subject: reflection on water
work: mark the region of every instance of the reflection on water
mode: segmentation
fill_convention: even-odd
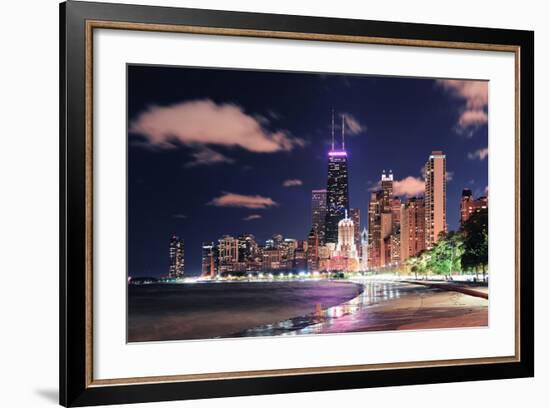
[[[363,291],[356,297],[347,302],[326,309],[322,309],[321,304],[317,304],[315,312],[309,315],[294,318],[286,320],[273,324],[264,325],[249,329],[237,334],[237,336],[249,337],[258,336],[290,335],[315,334],[331,331],[339,325],[339,319],[346,316],[346,326],[355,323],[354,316],[360,311],[371,305],[383,301],[397,299],[402,296],[402,286],[393,282],[379,281],[356,281],[363,285]],[[363,313],[361,317],[363,323],[365,318]],[[341,331],[345,331],[346,327],[341,327]]]

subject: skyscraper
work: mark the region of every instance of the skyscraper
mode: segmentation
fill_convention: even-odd
[[[170,238],[169,245],[169,269],[168,276],[171,278],[179,278],[183,277],[184,273],[184,243],[182,239],[175,235]]]
[[[343,219],[339,221],[338,226],[338,242],[336,247],[336,251],[337,255],[342,257],[354,259],[358,258],[357,252],[357,248],[355,244],[355,229],[353,220],[348,217],[347,211],[345,211],[345,215]]]
[[[361,245],[361,241],[360,218],[360,210],[357,208],[351,208],[349,212],[349,218],[353,221],[354,225],[354,240],[356,248],[357,248],[358,254],[360,257]]]
[[[217,258],[216,253],[217,249],[213,242],[202,242],[202,270],[201,277],[207,277],[212,278],[216,276],[216,264]]]
[[[426,164],[424,169],[425,181],[425,230],[426,248],[430,249],[439,238],[439,233],[447,233],[446,212],[446,157],[442,151],[433,151]]]
[[[425,214],[424,199],[413,197],[408,199],[408,201],[401,206],[401,218],[400,239],[401,249],[400,247],[401,257],[401,262],[406,261],[409,257],[417,255],[420,252],[425,249]]]
[[[393,197],[393,174],[390,169],[389,175],[383,170],[380,182],[380,189],[371,193],[369,204],[368,233],[368,239],[369,243],[368,252],[368,262],[369,268],[380,268],[396,261],[398,257],[397,253],[399,245],[399,238],[396,236],[399,229],[399,221],[395,214],[395,206],[400,199]]]
[[[368,226],[368,262],[369,268],[378,268],[381,264],[381,250],[382,232],[381,228],[382,226],[381,217],[383,205],[383,194],[381,190],[371,192],[371,196],[369,201]]]
[[[366,228],[365,227],[361,233],[361,266],[361,270],[365,271],[369,268],[368,261],[368,232]]]
[[[228,235],[224,235],[223,237],[218,240],[218,263],[219,273],[223,275],[227,273],[234,272],[239,268],[237,268],[238,262],[238,252],[239,247],[238,243],[238,239]]]
[[[334,133],[334,116],[333,114],[332,125],[332,147],[328,154],[327,202],[325,229],[325,243],[336,243],[338,240],[338,222],[344,218],[345,212],[349,210],[348,173],[347,154],[345,147],[345,124],[343,115],[342,117],[342,146],[340,150],[335,150]]]
[[[312,208],[312,218],[311,223],[312,227],[317,233],[319,244],[323,245],[325,234],[325,225],[327,209],[327,189],[321,190],[312,190],[312,200],[311,204]]]
[[[318,234],[315,228],[312,228],[308,236],[307,247],[307,268],[310,273],[317,272],[319,271],[319,243]]]

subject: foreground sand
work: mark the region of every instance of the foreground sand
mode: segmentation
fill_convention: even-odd
[[[488,300],[458,292],[427,288],[422,286],[405,283],[373,283],[364,293],[366,307],[362,307],[350,313],[340,312],[342,316],[298,331],[294,334],[332,333],[368,331],[418,329],[481,327],[488,325]],[[335,313],[339,314],[336,306]]]

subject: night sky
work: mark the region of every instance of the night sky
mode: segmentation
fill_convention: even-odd
[[[326,188],[327,158],[331,137],[331,111],[335,111],[337,148],[341,140],[341,117],[346,119],[346,149],[348,153],[350,206],[361,210],[361,228],[366,225],[369,193],[376,185],[383,170],[393,170],[397,193],[403,196],[422,195],[422,168],[432,150],[443,150],[447,157],[447,220],[450,231],[458,228],[460,195],[463,188],[471,188],[475,197],[486,194],[488,182],[487,82],[284,72],[207,69],[129,65],[128,73],[128,271],[130,276],[163,276],[168,272],[168,240],[173,233],[185,240],[185,276],[200,275],[202,241],[215,241],[225,234],[253,233],[261,244],[277,232],[288,238],[306,239],[311,226],[311,190]]]

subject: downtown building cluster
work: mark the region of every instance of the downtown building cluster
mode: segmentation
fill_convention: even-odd
[[[253,234],[245,233],[236,236],[224,235],[216,241],[202,243],[202,277],[209,278],[260,273],[272,274],[295,273],[326,273],[394,270],[399,269],[409,258],[432,248],[440,237],[447,232],[446,196],[447,186],[446,155],[441,151],[432,151],[423,168],[425,186],[423,195],[402,198],[394,193],[394,173],[383,171],[378,185],[370,194],[367,209],[366,226],[361,227],[361,212],[359,208],[350,208],[348,162],[348,154],[345,148],[345,125],[342,121],[342,143],[339,149],[335,148],[333,120],[331,149],[328,154],[327,184],[325,189],[311,190],[311,227],[306,239],[295,239],[276,234],[263,243],[258,242]],[[470,190],[464,189],[460,205],[460,223],[464,223],[472,213],[487,208],[488,202],[487,196],[474,199]],[[169,277],[183,277],[183,241],[173,236],[170,242],[170,262]]]

